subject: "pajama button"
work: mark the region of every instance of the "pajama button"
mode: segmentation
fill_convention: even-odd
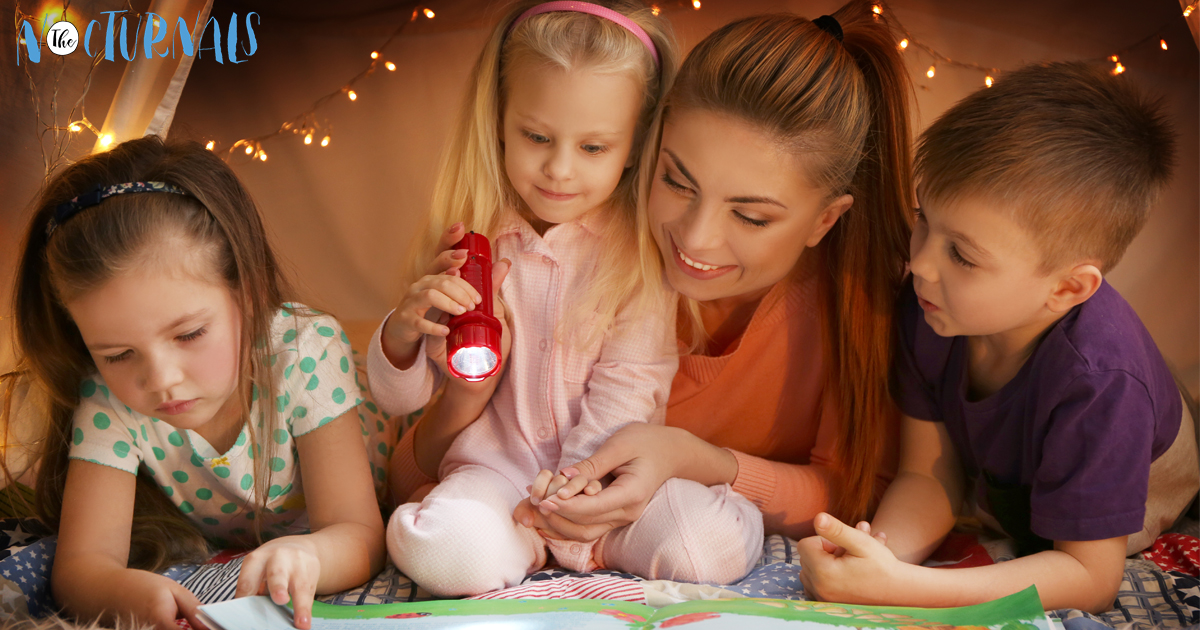
[[[543,351],[547,349],[548,344],[545,338],[539,341],[539,349]]]
[[[553,260],[548,256],[543,255],[545,256],[542,257],[543,262],[547,265],[551,265],[553,264]]]
[[[570,549],[571,553],[576,554],[581,553],[582,549],[581,545],[577,544],[573,544]]]
[[[543,429],[538,429],[537,434],[539,438],[546,438],[548,434],[548,432],[546,429],[542,428]]]

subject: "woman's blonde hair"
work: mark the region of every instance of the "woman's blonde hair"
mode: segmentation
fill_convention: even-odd
[[[822,288],[829,308],[825,316],[828,389],[838,402],[840,478],[832,510],[843,519],[858,520],[868,511],[887,426],[897,415],[888,390],[894,303],[907,257],[912,218],[909,113],[911,90],[907,72],[886,18],[872,12],[872,2],[852,0],[833,14],[842,32],[842,40],[805,18],[786,14],[759,16],[736,21],[710,34],[689,53],[667,99],[665,116],[682,109],[698,109],[730,115],[759,129],[804,159],[805,171],[796,175],[827,191],[827,201],[849,192],[855,201],[813,252],[822,260]],[[681,301],[680,336],[698,346],[706,337],[695,300]]]
[[[663,97],[672,83],[680,54],[667,24],[637,0],[600,0],[593,2],[627,16],[648,34],[658,52],[659,64],[646,45],[625,27],[591,14],[569,11],[543,13],[528,18],[513,27],[514,20],[541,0],[523,0],[513,4],[493,30],[472,71],[457,125],[443,154],[428,220],[418,239],[406,276],[411,284],[426,273],[426,266],[438,253],[438,240],[456,221],[492,239],[510,211],[525,212],[522,201],[507,178],[501,135],[507,78],[516,66],[535,64],[564,69],[586,68],[605,73],[628,73],[646,88],[631,153],[632,166],[626,169],[609,200],[612,210],[602,223],[604,249],[596,266],[596,278],[585,296],[573,303],[561,330],[580,330],[569,323],[591,320],[581,343],[588,343],[607,327],[617,309],[637,296],[655,295],[642,287],[661,287],[661,270],[652,240],[638,238],[637,200],[647,192],[652,179]]]
[[[36,488],[38,514],[56,529],[61,512],[75,408],[79,405],[81,383],[98,370],[64,304],[104,283],[137,262],[146,249],[168,238],[184,238],[195,252],[207,257],[213,269],[233,292],[241,312],[240,377],[237,391],[243,418],[250,418],[250,406],[257,393],[277,391],[270,364],[269,327],[289,291],[271,250],[256,206],[229,166],[196,142],[168,143],[152,136],[129,141],[73,164],[51,179],[41,194],[25,236],[14,289],[13,310],[19,361],[17,371],[6,378],[25,378],[45,392],[49,405]],[[183,560],[203,559],[208,546],[200,533],[148,475],[138,472],[129,566],[155,570]],[[189,194],[152,193],[118,194],[82,211],[47,234],[56,206],[99,187],[138,181],[167,182]],[[273,405],[263,404],[264,423],[250,423],[250,446],[255,454],[255,504],[266,505],[271,474],[266,467],[274,447],[270,432],[284,422]],[[0,407],[4,428],[12,422],[10,404]],[[256,539],[261,543],[260,518],[254,518]]]

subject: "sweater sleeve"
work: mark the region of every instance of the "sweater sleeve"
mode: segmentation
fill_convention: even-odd
[[[405,503],[414,492],[423,486],[430,484],[436,484],[438,480],[424,474],[419,467],[415,459],[415,449],[414,435],[422,419],[418,419],[413,425],[406,430],[395,448],[390,463],[390,476],[389,480],[393,499],[397,505]]]
[[[421,408],[428,402],[440,383],[441,372],[426,355],[426,338],[422,336],[417,357],[412,366],[405,370],[400,370],[393,365],[383,352],[381,338],[384,327],[394,311],[384,320],[371,338],[368,351],[368,380],[371,393],[375,401],[383,410],[392,415],[405,415]]]
[[[833,483],[836,474],[837,450],[837,420],[836,406],[827,400],[823,405],[817,439],[808,464],[793,464],[773,461],[729,449],[737,460],[739,468],[732,488],[753,502],[763,513],[765,534],[782,534],[794,540],[814,535],[812,521],[817,514],[831,509],[833,502]],[[885,445],[885,455],[876,478],[871,509],[872,511],[895,474],[898,462],[895,449]],[[896,439],[897,418],[893,418],[888,427],[888,441]]]

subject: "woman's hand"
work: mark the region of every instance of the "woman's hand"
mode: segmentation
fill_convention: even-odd
[[[546,496],[535,505],[525,501],[519,503],[513,517],[524,525],[545,530],[554,537],[585,542],[596,540],[610,530],[633,522],[638,519],[656,491],[670,478],[679,477],[710,485],[732,482],[736,477],[736,459],[727,451],[711,445],[681,428],[637,423],[624,426],[610,437],[591,457],[561,471],[574,485],[567,492],[584,490],[589,482],[601,480],[611,474],[616,478],[593,497],[585,491],[565,500],[547,488]]]
[[[888,593],[893,589],[897,579],[896,571],[903,565],[887,547],[882,534],[872,534],[869,524],[862,523],[853,528],[824,512],[813,519],[817,535],[798,542],[797,551],[802,569],[799,577],[810,599],[851,603],[880,603],[864,598],[863,592]]]
[[[301,630],[308,630],[311,626],[311,609],[321,571],[320,560],[309,536],[290,536],[271,540],[244,557],[234,597],[267,594],[275,604],[284,605],[291,601],[294,613],[294,626]]]

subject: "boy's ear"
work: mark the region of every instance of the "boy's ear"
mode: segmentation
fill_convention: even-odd
[[[1047,308],[1056,313],[1062,313],[1087,300],[1098,290],[1103,280],[1103,276],[1098,267],[1090,263],[1084,263],[1071,268],[1056,284],[1047,301]]]
[[[852,206],[854,199],[849,193],[836,198],[825,207],[818,216],[814,229],[806,242],[806,247],[812,248],[816,246],[836,223],[839,218]]]

